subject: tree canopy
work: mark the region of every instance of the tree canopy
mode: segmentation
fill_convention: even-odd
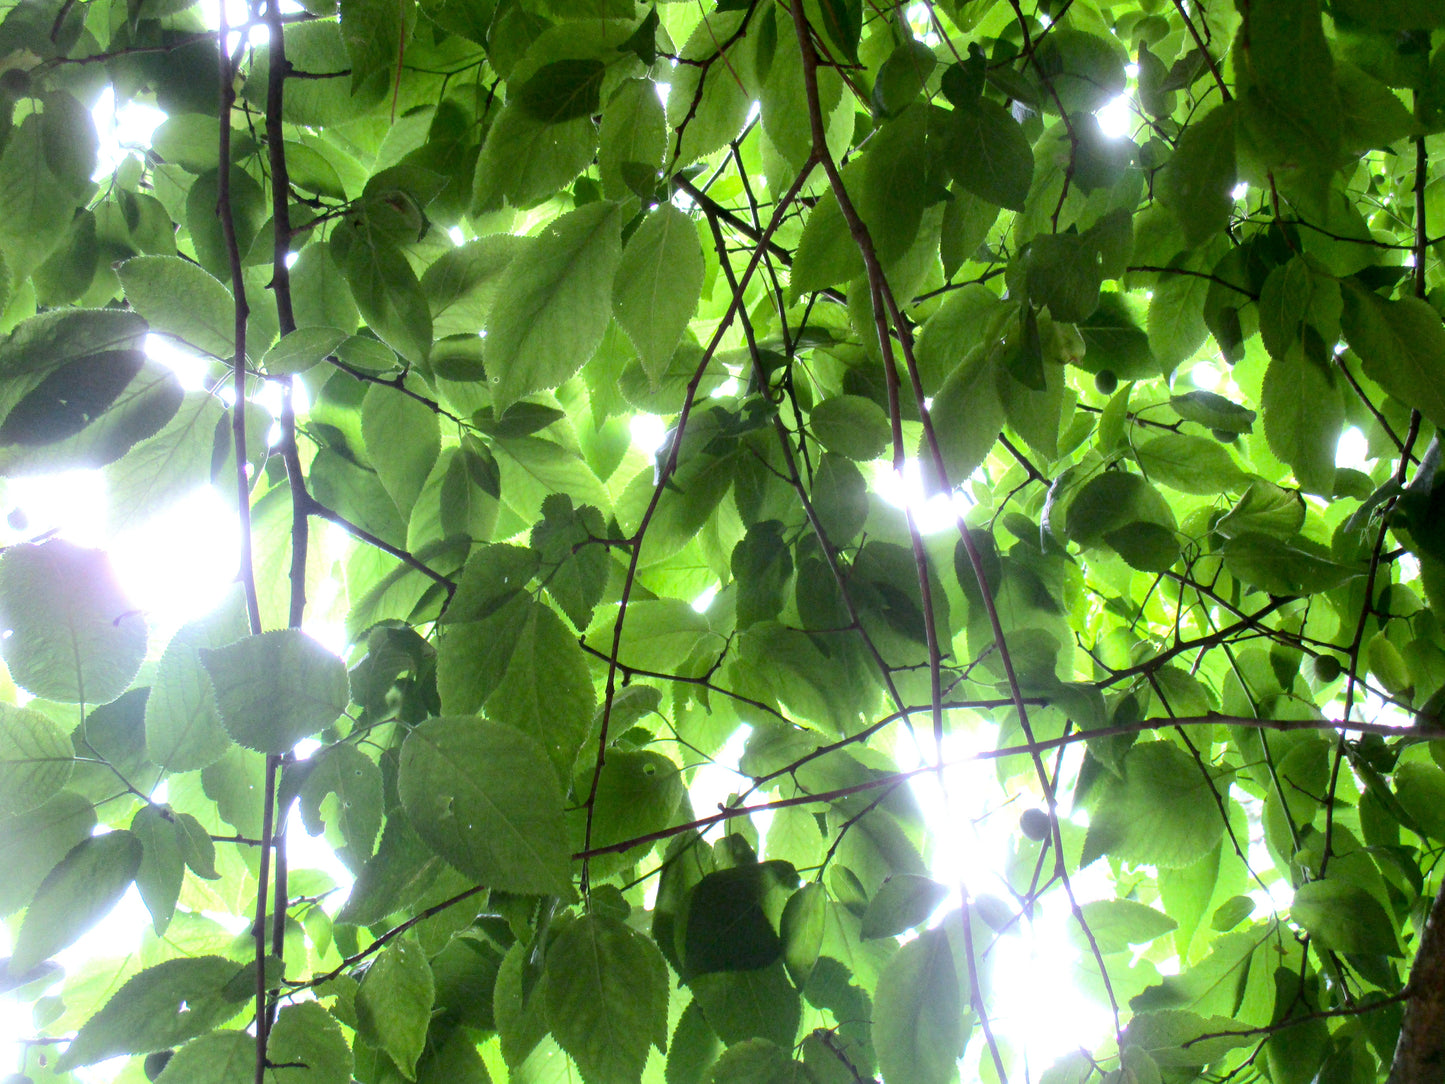
[[[322,0],[0,0],[0,475],[9,514],[0,557],[0,908],[11,943],[0,981],[24,1036],[10,1081],[158,1080],[163,1084],[624,1084],[1268,1081],[1277,1084],[1438,1081],[1445,1058],[1445,630],[1445,272],[1445,5],[1430,0]],[[112,531],[143,525],[207,487],[239,560],[226,599],[173,628],[129,597],[111,554],[29,521],[20,486],[78,469],[102,480]],[[99,101],[160,111],[150,140],[105,157],[93,111]],[[133,950],[70,949],[137,892],[148,928]],[[1097,1019],[1073,1051],[1029,1036],[1068,1029],[1053,983]]]

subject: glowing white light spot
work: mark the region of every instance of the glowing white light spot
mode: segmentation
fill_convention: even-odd
[[[1223,374],[1214,366],[1207,364],[1195,365],[1190,372],[1190,377],[1195,386],[1204,390],[1215,391],[1223,379]]]
[[[715,398],[724,398],[736,395],[740,388],[740,383],[736,378],[731,377],[724,381],[715,389],[710,393],[710,397]]]
[[[291,252],[286,255],[284,261],[285,265],[288,269],[294,266],[299,258],[299,253],[295,252]]]
[[[694,599],[691,604],[693,609],[700,613],[705,612],[710,606],[720,589],[720,585],[714,584],[706,589]]]
[[[648,457],[654,456],[662,445],[668,431],[667,423],[659,416],[648,414],[638,414],[631,419],[629,426],[633,447]]]
[[[228,26],[234,28],[248,25],[251,17],[246,0],[226,0],[225,8]],[[205,27],[214,29],[219,27],[221,6],[219,0],[204,0],[197,6]],[[246,44],[252,47],[265,45],[269,40],[269,28],[260,22],[247,28]],[[303,9],[293,0],[281,0],[278,9],[282,14],[293,14]],[[241,42],[241,31],[232,29],[228,35],[227,50],[233,53]]]
[[[5,481],[6,505],[22,512],[26,522],[20,540],[32,538],[53,530],[74,544],[94,547],[104,543],[107,502],[103,476],[98,471],[76,470],[49,474],[13,477]]]
[[[1232,198],[1237,201],[1243,199],[1247,196],[1249,188],[1248,183],[1242,182],[1234,187],[1231,191]]]
[[[1337,445],[1335,460],[1337,467],[1358,469],[1367,471],[1374,461],[1368,459],[1368,442],[1363,432],[1357,426],[1350,426],[1342,432]]]
[[[465,235],[459,226],[453,226],[448,229],[448,235],[454,245],[459,246],[463,245],[466,239]]]
[[[131,150],[144,150],[149,148],[154,131],[168,116],[158,108],[132,101],[117,109],[113,87],[106,86],[92,110],[92,114],[99,139],[98,157],[93,179],[98,180],[112,173]]]
[[[316,837],[309,836],[301,819],[299,806],[293,806],[287,821],[285,838],[288,865],[292,870],[311,869],[322,871],[337,885],[338,891],[330,893],[322,902],[323,908],[330,914],[335,914],[345,902],[356,878],[335,854],[334,845],[340,845],[341,840],[327,841],[325,832]]]
[[[1126,64],[1125,69],[1126,76],[1130,79],[1136,79],[1139,73],[1139,66],[1135,63],[1130,63]]]
[[[975,503],[964,489],[955,490],[952,494],[926,491],[919,462],[910,459],[906,462],[901,476],[890,467],[880,465],[876,470],[873,489],[884,501],[898,508],[905,508],[911,513],[920,532],[926,535],[956,527],[957,519],[968,511]],[[965,480],[953,480],[955,485]]]
[[[1420,571],[1420,565],[1417,557],[1413,553],[1405,552],[1398,557],[1396,566],[1399,570],[1399,577],[1401,582],[1414,582],[1419,579]]]
[[[731,795],[746,789],[751,781],[739,771],[737,766],[752,728],[744,723],[735,731],[711,761],[698,769],[689,790],[689,795],[697,815],[701,817],[716,813]],[[773,815],[771,810],[751,815],[760,836],[765,836]],[[727,830],[727,821],[713,829],[719,839]]]
[[[1134,122],[1132,101],[1127,94],[1116,97],[1095,112],[1100,129],[1107,138],[1122,138],[1129,135]]]
[[[350,643],[350,639],[344,623],[328,621],[307,621],[304,625],[304,632],[336,656],[344,656]]]
[[[137,607],[143,610],[153,627],[166,629],[206,613],[220,603],[235,582],[239,558],[238,519],[231,505],[215,488],[208,486],[193,490],[138,526],[115,537],[107,546],[120,583]]]
[[[199,390],[205,386],[205,378],[210,365],[210,361],[184,349],[173,340],[161,335],[151,333],[146,336],[144,350],[149,358],[171,370],[176,376],[183,389],[190,391]]]

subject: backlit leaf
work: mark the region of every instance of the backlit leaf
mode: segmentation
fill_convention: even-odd
[[[222,723],[238,743],[264,753],[288,752],[297,742],[335,721],[348,702],[348,682],[344,663],[299,630],[289,629],[247,637],[221,648],[200,648],[197,653],[211,680]]]
[[[563,817],[563,795],[555,772],[537,740],[505,725],[466,717],[445,717],[428,721],[410,733],[402,750],[399,790],[416,831],[436,852],[467,874],[503,892],[570,894],[569,856]]]
[[[493,379],[496,407],[503,408],[525,395],[555,386],[575,373],[597,347],[610,315],[613,276],[621,257],[619,210],[616,205],[603,202],[587,205],[560,218],[510,264],[501,281],[487,328],[486,365]]]
[[[5,632],[0,651],[13,679],[34,695],[61,701],[97,705],[118,698],[136,674],[145,652],[147,622],[123,594],[107,555],[99,550],[85,549],[60,539],[39,545],[27,544],[9,547],[0,559],[0,626]]]

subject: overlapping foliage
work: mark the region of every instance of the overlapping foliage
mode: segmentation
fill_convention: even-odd
[[[14,942],[2,982],[33,1019],[20,1073],[39,1083],[103,1061],[116,1079],[176,1082],[769,1081],[1129,1080],[1416,1081],[1445,1046],[1445,949],[1427,929],[1445,823],[1439,719],[1445,675],[1445,488],[1435,427],[1445,424],[1445,178],[1445,9],[1431,0],[942,0],[907,7],[864,0],[310,0],[216,29],[190,0],[27,0],[0,5],[0,468],[7,477],[85,467],[103,472],[117,523],[138,523],[199,485],[228,494],[245,544],[234,598],[160,643],[118,588],[104,554],[12,524],[0,574],[10,704],[0,707],[0,896]],[[1046,1065],[994,1024],[999,947],[1052,908],[1071,914],[1079,987],[1109,1014],[1097,1046]],[[140,953],[63,970],[53,961],[135,884],[154,926]],[[152,142],[98,177],[92,105],[104,90],[166,111]],[[357,878],[342,906],[327,875],[291,865],[280,829],[293,805]],[[949,795],[950,819],[925,818],[912,787],[981,760],[994,766],[995,793]],[[1016,826],[1002,861],[939,884],[937,853],[1002,822]],[[689,789],[701,767],[746,733],[734,794],[721,809],[694,808]],[[146,351],[155,336],[210,360],[206,387],[189,391]],[[341,659],[300,631],[313,619],[343,621],[351,647]],[[667,435],[651,458],[631,447],[634,418],[660,416]],[[1103,869],[1114,898],[1075,891],[1078,874]],[[1353,427],[1366,454],[1338,467],[1337,445]],[[1100,125],[1127,94],[1130,138]],[[899,500],[915,475],[935,500]]]

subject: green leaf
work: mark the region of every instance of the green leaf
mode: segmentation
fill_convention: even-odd
[[[147,359],[139,350],[101,352],[71,362],[51,372],[11,410],[0,429],[0,444],[47,445],[78,435],[95,419],[104,414],[141,371]]]
[[[323,821],[336,831],[343,843],[336,854],[351,870],[360,870],[373,853],[373,846],[382,823],[383,791],[381,772],[375,763],[354,745],[340,742],[315,755],[299,791],[302,821],[308,833],[315,835],[322,831]]]
[[[198,648],[198,656],[211,679],[222,723],[238,743],[261,752],[278,754],[290,751],[296,743],[335,721],[347,705],[349,689],[344,663],[299,630],[287,629],[247,637],[221,648]]]
[[[729,1045],[760,1037],[788,1050],[793,1046],[801,1016],[801,1005],[798,993],[789,981],[783,963],[776,961],[766,967],[740,971],[716,972],[697,976],[689,980],[695,999],[701,1006],[708,1023],[722,1040]]]
[[[1145,571],[1162,571],[1170,566],[1179,551],[1174,513],[1160,493],[1140,476],[1120,471],[1107,471],[1092,479],[1075,495],[1068,508],[1066,526],[1068,537],[1085,548],[1109,545],[1134,566]]]
[[[809,882],[792,894],[784,908],[780,924],[780,933],[784,946],[784,961],[789,974],[797,985],[804,988],[819,958],[826,930],[828,900],[823,885],[817,882]]]
[[[570,896],[570,866],[560,784],[543,748],[534,738],[502,724],[464,717],[444,717],[428,721],[412,731],[403,745],[398,788],[417,833],[440,855],[464,873],[502,891]]]
[[[685,792],[682,776],[677,766],[660,753],[645,750],[637,751],[611,749],[607,753],[598,781],[593,807],[591,849],[607,847],[659,831],[673,822]],[[602,856],[592,859],[592,876],[604,876],[603,870],[622,867],[646,853],[651,844],[642,844],[636,849],[613,856]],[[572,782],[574,794],[585,795],[590,792],[594,766],[590,757],[580,757]],[[585,834],[585,810],[577,810],[572,816],[577,829],[572,836],[580,850]],[[620,713],[614,712],[611,722],[613,735],[622,732]]]
[[[1189,1012],[1173,1010],[1136,1013],[1125,1032],[1127,1049],[1146,1053],[1155,1066],[1172,1067],[1176,1066],[1199,1067],[1222,1058],[1230,1050],[1252,1044],[1249,1029],[1240,1027],[1239,1021],[1226,1016],[1205,1017]]]
[[[127,301],[153,328],[173,335],[203,352],[226,360],[234,351],[234,306],[230,291],[219,281],[195,264],[175,256],[139,256],[124,263],[118,271]],[[248,338],[248,350],[255,350],[267,344],[251,342]]]
[[[967,1035],[959,978],[948,936],[942,927],[929,930],[900,948],[885,967],[878,981],[873,1020],[873,1038],[884,1079],[906,1080],[918,1084],[946,1084],[956,1078],[958,1059],[962,1056]]]
[[[1257,413],[1213,392],[1205,391],[1192,391],[1187,393],[1175,395],[1170,398],[1170,406],[1182,418],[1222,432],[1243,434],[1251,432]]]
[[[601,600],[608,581],[609,561],[607,548],[596,540],[606,537],[606,529],[599,510],[587,504],[574,510],[570,496],[561,493],[548,496],[543,502],[543,520],[533,527],[530,540],[547,570],[542,581],[550,595],[576,627],[585,629],[590,622],[594,608]]]
[[[409,31],[408,23],[415,23],[416,16],[414,0],[392,3],[388,0],[341,0],[339,7],[341,35],[351,64],[351,89],[353,94],[364,85],[379,83],[384,88],[389,84],[392,71],[397,68]]]
[[[1300,170],[1331,166],[1338,149],[1342,109],[1332,76],[1333,60],[1323,32],[1320,9],[1316,0],[1267,0],[1243,12],[1246,65],[1243,92],[1243,121],[1268,164],[1285,164]]]
[[[1412,298],[1389,302],[1347,280],[1344,292],[1343,332],[1352,349],[1360,357],[1365,373],[1396,399],[1417,410],[1437,425],[1445,426],[1445,329],[1438,314],[1425,302]]]
[[[823,27],[831,43],[842,51],[843,56],[854,63],[858,63],[858,49],[862,28],[862,0],[817,0],[817,8],[821,18],[817,24]]]
[[[514,207],[530,207],[547,199],[589,165],[597,152],[598,129],[589,116],[581,116],[553,125],[534,118],[520,103],[508,103],[488,132],[476,165],[471,206],[473,213],[500,210],[504,202]]]
[[[1245,530],[1228,539],[1222,550],[1227,570],[1242,581],[1274,595],[1283,596],[1309,594],[1332,589],[1361,574],[1358,570],[1335,562],[1300,546],[1257,531]]]
[[[863,260],[834,194],[830,191],[821,197],[808,216],[799,240],[789,279],[789,298],[795,298],[850,280],[863,273]]]
[[[381,384],[373,384],[368,389],[361,406],[361,426],[368,453],[382,483],[404,517],[409,514],[435,463],[441,447],[440,427],[437,413],[419,400]]]
[[[772,53],[758,97],[761,123],[771,149],[775,149],[790,167],[789,177],[806,163],[811,153],[813,141],[808,101],[805,89],[802,64],[796,36],[785,30],[770,44],[766,37],[759,39],[757,64],[761,68],[770,45]],[[825,133],[832,126],[831,119],[842,98],[843,84],[840,75],[830,67],[819,66],[816,81],[819,113],[823,119]],[[852,126],[849,122],[846,130],[851,133]]]
[[[0,820],[0,860],[7,875],[0,885],[0,914],[9,915],[29,903],[33,894],[45,877],[73,847],[90,837],[97,821],[92,804],[71,790],[58,793],[36,809]]]
[[[1435,839],[1445,839],[1445,773],[1433,766],[1415,762],[1405,762],[1398,765],[1393,776],[1395,790],[1401,806],[1426,834]]]
[[[60,539],[38,545],[24,544],[8,547],[0,558],[0,652],[14,681],[38,697],[92,705],[109,702],[124,692],[136,674],[146,651],[146,622],[122,592],[105,552],[82,548]]]
[[[1021,126],[1001,105],[981,96],[966,107],[953,110],[946,130],[948,166],[956,184],[982,199],[1012,210],[1023,211],[1034,173],[1033,149]]]
[[[1179,140],[1173,156],[1162,170],[1157,183],[1160,198],[1178,217],[1190,246],[1194,247],[1226,228],[1234,205],[1233,190],[1236,180],[1235,132],[1236,108],[1234,102],[1223,102],[1204,116],[1188,125]]]
[[[858,461],[872,461],[884,453],[890,439],[888,416],[872,399],[856,395],[838,395],[819,401],[809,413],[809,424],[815,436],[828,450]]]
[[[1134,745],[1124,757],[1122,777],[1109,780],[1090,824],[1081,861],[1085,864],[1106,853],[1133,863],[1148,863],[1171,869],[1187,866],[1205,856],[1222,837],[1224,826],[1213,795],[1214,782],[1189,754],[1169,741],[1154,741]]]
[[[600,91],[606,66],[592,57],[560,60],[543,65],[516,89],[509,101],[515,100],[519,107],[533,118],[546,124],[555,124],[581,117],[588,117],[600,111]]]
[[[1313,935],[1320,937],[1338,951],[1375,954],[1397,957],[1402,954],[1395,932],[1395,925],[1382,906],[1367,889],[1342,877],[1311,881],[1296,889],[1290,909],[1291,916]]]
[[[619,663],[640,670],[665,672],[699,651],[721,650],[724,642],[711,629],[707,617],[679,599],[653,599],[629,603],[624,618],[614,609],[601,612],[586,636],[589,644],[600,649],[610,649],[614,621],[623,619],[623,632],[618,653]]]
[[[340,229],[332,234],[331,255],[338,264],[361,316],[369,328],[388,345],[411,361],[426,361],[432,347],[433,329],[429,304],[420,282],[401,249],[379,233],[356,228],[356,238]],[[342,238],[349,238],[349,244],[341,244]]]
[[[0,705],[0,815],[7,816],[26,813],[42,805],[64,786],[69,779],[73,768],[74,751],[68,736],[47,716],[31,709]]]
[[[1352,64],[1336,62],[1335,75],[1342,110],[1341,121],[1341,140],[1344,147],[1360,150],[1386,147],[1420,131],[1418,123],[1398,97],[1384,84]]]
[[[663,958],[653,943],[615,918],[595,913],[586,915],[567,925],[546,950],[546,1022],[560,1045],[575,1061],[585,1080],[640,1083],[650,1044],[664,1050],[667,1037],[668,973]]]
[[[387,1054],[408,1079],[415,1079],[417,1062],[425,1046],[434,997],[434,982],[431,968],[422,947],[410,937],[400,937],[391,941],[373,961],[355,995],[357,1030],[360,1037]]]
[[[1335,0],[1335,10],[1353,20],[1375,29],[1389,31],[1435,28],[1445,24],[1445,14],[1429,0]]]
[[[767,520],[749,527],[746,536],[734,547],[730,560],[730,567],[737,589],[736,607],[738,628],[743,629],[758,621],[776,617],[784,605],[786,588],[792,576],[793,564],[791,553],[782,536],[782,524],[775,520]]]
[[[529,393],[554,387],[575,373],[597,347],[610,315],[613,277],[621,258],[619,208],[613,203],[599,202],[582,207],[559,218],[506,269],[487,328],[486,364],[494,382],[494,404],[499,411]]]
[[[146,703],[144,724],[147,759],[169,771],[187,771],[205,767],[220,757],[232,745],[230,736],[222,724],[211,680],[198,656],[198,649],[221,647],[248,635],[248,623],[238,597],[212,614],[183,626],[172,638],[158,664]]]
[[[895,263],[909,251],[917,237],[925,205],[934,194],[927,184],[931,159],[929,154],[927,112],[920,107],[906,110],[898,117],[879,126],[860,159],[861,187],[854,200],[856,208],[872,236],[878,259],[886,266]]]
[[[657,92],[657,85],[648,79],[631,79],[623,82],[606,104],[601,125],[597,161],[604,194],[608,199],[622,199],[633,193],[647,199],[655,191],[658,173],[665,151],[667,137],[665,111]]]
[[[692,219],[669,202],[654,208],[628,240],[617,267],[612,289],[612,308],[618,322],[636,348],[646,372],[655,383],[665,371],[698,306],[704,278],[704,260]]]
[[[152,804],[140,809],[132,820],[129,831],[142,843],[143,857],[134,878],[142,900],[151,915],[153,928],[158,935],[163,934],[171,921],[184,879],[185,865],[184,857],[185,831],[168,808]]]
[[[1092,901],[1082,906],[1082,923],[1088,930],[1101,953],[1123,952],[1132,945],[1144,945],[1176,929],[1178,924],[1174,919],[1158,910],[1133,900],[1125,899]],[[1072,924],[1069,930],[1070,938],[1085,951],[1090,947],[1079,924]]]
[[[825,453],[820,461],[815,474],[811,496],[819,524],[830,543],[835,546],[844,545],[861,530],[867,515],[869,503],[866,482],[856,465],[850,460],[832,453]]]
[[[293,375],[307,371],[335,352],[338,346],[348,337],[349,333],[336,328],[315,326],[300,328],[282,337],[266,352],[261,363],[267,374],[273,376]]]
[[[684,972],[691,984],[696,976],[713,972],[745,972],[767,967],[782,957],[783,944],[764,906],[768,895],[780,886],[790,888],[796,883],[796,875],[787,864],[774,862],[719,870],[702,877],[689,896],[679,921],[678,945]]]
[[[439,256],[424,272],[420,281],[429,303],[433,319],[433,333],[438,339],[457,334],[475,337],[477,330],[484,326],[502,274],[519,252],[530,244],[530,239],[506,234],[497,234],[475,239]]]
[[[1297,347],[1272,358],[1265,373],[1260,401],[1265,435],[1271,450],[1284,462],[1290,465],[1304,490],[1329,496],[1334,490],[1336,448],[1344,422],[1344,401],[1333,371]]]
[[[505,723],[536,739],[547,753],[560,778],[566,779],[592,717],[595,698],[589,666],[575,635],[550,608],[535,602],[526,604],[523,619],[512,627],[510,645],[497,654],[506,654],[505,673],[483,703],[488,717],[497,722]]]
[[[204,1081],[208,1084],[250,1084],[254,1079],[256,1054],[254,1037],[245,1032],[232,1030],[211,1031],[193,1039],[174,1053],[156,1080],[158,1084],[179,1084],[183,1082]]]
[[[9,967],[11,974],[24,973],[74,942],[110,912],[135,877],[142,859],[142,842],[129,831],[114,831],[87,839],[76,845],[42,881],[18,931]]]
[[[1186,273],[1162,274],[1149,302],[1147,321],[1150,348],[1166,373],[1193,357],[1208,339],[1208,330],[1203,314],[1210,283],[1208,278]],[[1194,270],[1186,265],[1183,270]]]
[[[681,133],[669,147],[670,168],[677,168],[714,152],[738,135],[746,121],[753,97],[748,88],[741,84],[731,54],[722,51],[723,43],[731,42],[745,15],[736,11],[715,11],[701,16],[679,52],[679,59],[690,61],[709,60],[707,64],[680,63],[672,73],[666,111],[669,127]],[[729,63],[714,62],[709,58],[728,57]]]
[[[895,936],[926,921],[947,895],[948,888],[925,877],[904,873],[887,879],[874,896],[863,916],[860,936],[865,940]]]
[[[884,116],[895,116],[918,98],[937,63],[932,50],[918,40],[911,38],[895,49],[881,65],[874,83],[872,98],[875,109]]]
[[[705,1079],[710,1084],[805,1084],[813,1079],[802,1063],[795,1061],[779,1046],[765,1039],[753,1039],[730,1046],[708,1071]]]
[[[64,181],[55,174],[46,162],[43,149],[44,113],[31,113],[14,132],[9,132],[0,157],[0,201],[8,212],[0,222],[0,250],[4,250],[11,275],[21,282],[63,239],[78,201],[67,193]]]
[[[1183,433],[1166,433],[1143,441],[1136,445],[1135,454],[1141,468],[1148,477],[1183,492],[1204,495],[1240,489],[1247,484],[1247,477],[1221,443],[1214,439]]]
[[[120,1054],[137,1054],[170,1048],[220,1025],[241,1012],[254,991],[248,968],[216,955],[200,955],[168,960],[131,976],[83,1026],[56,1065],[61,1071],[92,1064]],[[254,1068],[255,1050],[252,1037],[250,1063]]]

